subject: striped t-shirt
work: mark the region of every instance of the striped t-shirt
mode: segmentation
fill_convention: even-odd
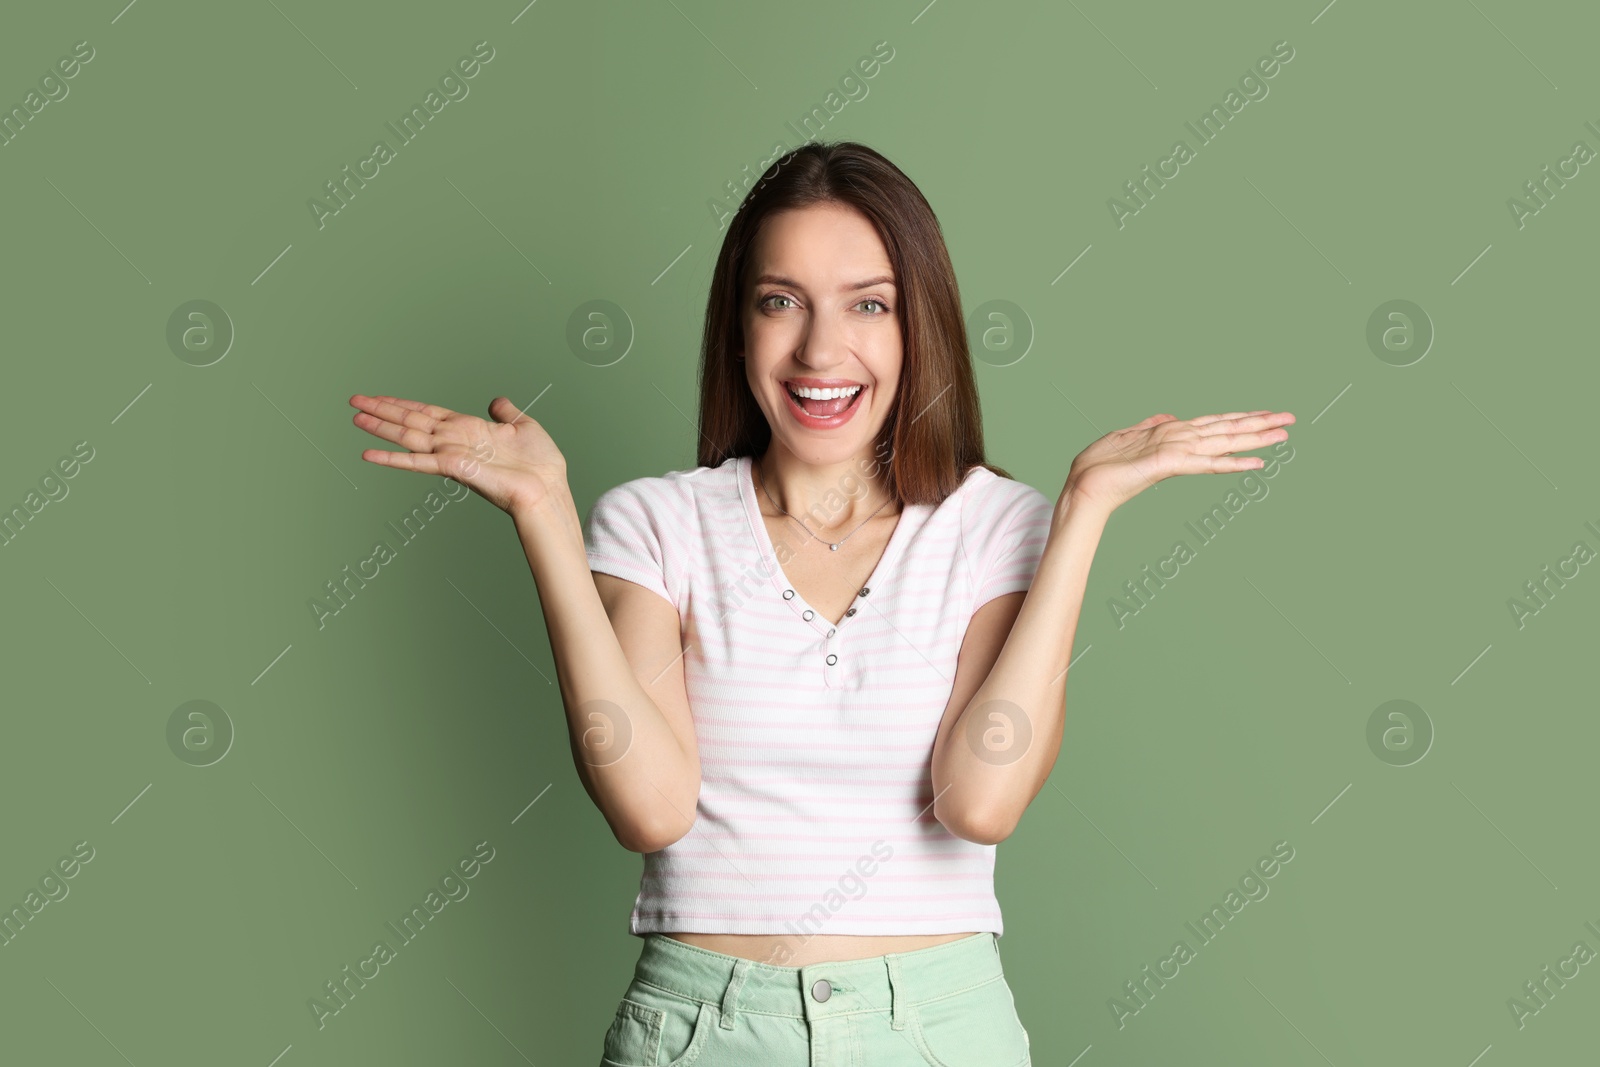
[[[1004,931],[993,885],[995,847],[959,839],[934,818],[931,758],[936,732],[952,690],[958,654],[971,615],[994,596],[1029,588],[1048,534],[1054,503],[1031,486],[973,466],[957,490],[938,505],[905,505],[884,552],[844,616],[831,623],[788,584],[758,505],[748,457],[731,457],[721,464],[631,480],[602,493],[589,513],[585,531],[589,567],[647,587],[673,604],[680,615],[686,688],[703,775],[696,822],[684,838],[647,855],[629,932],[869,935]]]

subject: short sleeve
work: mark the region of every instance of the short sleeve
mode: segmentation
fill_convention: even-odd
[[[642,478],[621,484],[603,492],[591,508],[584,529],[588,564],[592,571],[610,574],[644,586],[677,606],[681,587],[680,560],[672,539],[676,495],[662,478]]]
[[[1043,552],[1054,514],[1054,504],[1040,491],[1025,483],[997,476],[988,490],[968,505],[974,514],[965,515],[964,541],[975,592],[973,611],[1002,594],[1028,590]]]

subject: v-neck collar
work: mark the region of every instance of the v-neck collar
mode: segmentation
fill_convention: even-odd
[[[793,596],[786,601],[797,616],[825,636],[831,636],[836,629],[841,629],[851,616],[847,612],[839,621],[829,621],[815,607],[807,603],[782,570],[756,499],[751,470],[752,456],[737,456],[735,471],[739,492],[756,549],[767,563],[766,570],[773,588],[781,595],[785,591],[793,591]],[[895,563],[906,540],[912,535],[928,505],[904,504],[889,539],[872,572],[861,584],[860,588],[869,590]],[[919,521],[907,523],[914,515]],[[807,611],[811,612],[811,619],[804,618]],[[859,589],[856,600],[861,599]]]

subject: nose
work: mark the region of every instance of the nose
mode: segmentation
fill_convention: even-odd
[[[844,323],[834,321],[825,315],[814,315],[809,318],[795,355],[797,361],[820,373],[842,365],[850,358],[850,332]]]

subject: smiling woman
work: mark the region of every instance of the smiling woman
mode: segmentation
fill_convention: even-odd
[[[1042,554],[1055,510],[1050,499],[984,462],[977,394],[953,270],[931,209],[907,177],[871,148],[844,143],[795,151],[749,196],[732,221],[713,275],[702,348],[699,467],[618,485],[595,502],[586,529],[590,567],[634,666],[696,760],[695,830],[658,805],[660,829],[635,842],[645,866],[629,929],[646,944],[605,1043],[605,1064],[663,1064],[706,1051],[721,1062],[822,1063],[835,1042],[857,1042],[867,1062],[1026,1063],[1028,1042],[999,965],[1000,912],[993,893],[994,834],[955,798],[939,807],[931,761],[955,719],[991,661]],[[848,894],[838,891],[839,873],[871,845],[873,878]],[[711,613],[697,591],[734,589]],[[704,1026],[704,1004],[717,1005],[715,1028]]]
[[[581,522],[562,453],[542,427],[503,395],[488,405],[492,423],[420,401],[354,395],[355,424],[406,451],[366,450],[364,460],[457,479],[513,516],[545,615],[577,775],[619,843],[644,858],[628,930],[644,944],[604,1038],[601,1063],[617,1067],[846,1064],[1023,1067],[1030,1045],[1000,963],[1001,912],[994,890],[995,852],[1047,780],[1061,746],[1067,669],[1091,560],[1112,510],[1171,475],[1259,470],[1262,460],[1234,454],[1286,440],[1291,413],[1233,412],[1184,420],[1162,413],[1100,438],[1073,459],[1057,500],[986,463],[977,391],[954,271],[934,212],[910,178],[869,146],[808,143],[788,154],[733,215],[712,274],[701,348],[698,466],[629,480],[603,492]]]

